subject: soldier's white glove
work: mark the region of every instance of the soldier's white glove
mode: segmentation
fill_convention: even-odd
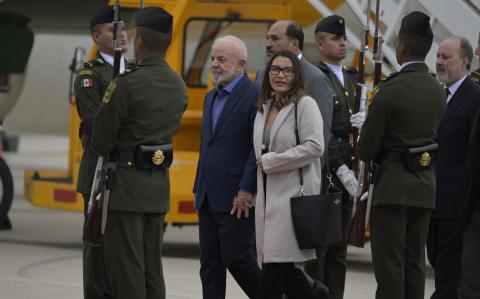
[[[350,169],[344,164],[343,164],[337,169],[336,174],[337,176],[343,185],[350,195],[350,196],[354,197],[356,193],[357,189],[357,185],[358,183],[353,171]]]
[[[354,114],[353,113],[351,117],[350,115],[350,122],[352,125],[352,127],[354,127],[360,130],[362,128],[363,124],[365,121],[366,115],[365,111],[361,111]]]

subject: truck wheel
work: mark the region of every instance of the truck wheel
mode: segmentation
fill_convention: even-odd
[[[12,228],[11,222],[8,217],[8,212],[10,209],[13,198],[13,180],[11,172],[9,168],[4,159],[0,157],[0,230],[8,230]]]

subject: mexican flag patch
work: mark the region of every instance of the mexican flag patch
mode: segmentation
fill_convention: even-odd
[[[93,80],[91,79],[81,79],[81,82],[80,83],[81,87],[92,87],[93,85]]]

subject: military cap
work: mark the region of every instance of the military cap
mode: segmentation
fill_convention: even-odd
[[[345,21],[343,17],[336,15],[332,15],[322,19],[316,26],[315,31],[315,33],[320,31],[321,32],[325,32],[340,36],[346,35],[345,26]]]
[[[401,25],[399,32],[404,33],[416,34],[428,37],[433,37],[433,33],[429,21],[430,17],[422,12],[418,11],[414,11],[404,16],[402,20]]]
[[[101,9],[95,14],[91,17],[90,22],[90,29],[92,29],[95,25],[107,23],[112,23],[114,19],[115,11],[113,7],[114,6],[106,6]],[[118,20],[121,20],[120,16]]]
[[[146,7],[137,11],[135,21],[135,26],[140,26],[148,28],[152,30],[157,31],[163,33],[172,33],[172,28],[173,16],[161,7]]]

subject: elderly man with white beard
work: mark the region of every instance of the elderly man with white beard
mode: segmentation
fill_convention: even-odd
[[[243,41],[233,36],[225,36],[217,39],[212,46],[211,57],[211,73],[216,87],[206,94],[203,112],[200,153],[193,191],[195,195],[195,207],[198,211],[199,218],[200,260],[201,265],[200,272],[204,299],[224,299],[226,291],[226,270],[228,270],[249,298],[256,298],[259,285],[260,270],[253,255],[254,221],[253,195],[256,191],[256,162],[253,150],[253,125],[256,113],[259,94],[258,86],[248,79],[245,73],[247,50]]]
[[[435,271],[435,289],[431,299],[456,299],[460,277],[460,264],[462,248],[462,231],[459,227],[462,222],[460,211],[465,203],[466,198],[465,179],[465,162],[467,154],[468,140],[474,124],[475,114],[480,104],[480,87],[474,83],[468,75],[473,55],[472,47],[466,38],[454,37],[445,40],[439,45],[436,64],[438,79],[444,86],[447,97],[447,108],[437,131],[436,141],[439,145],[438,159],[436,166],[436,206],[431,217],[427,245],[428,258]]]

